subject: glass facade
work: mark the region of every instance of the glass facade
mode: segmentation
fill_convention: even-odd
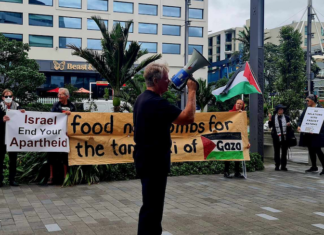
[[[212,46],[213,38],[209,38],[208,41],[208,45],[211,46]]]
[[[171,25],[163,25],[162,28],[162,34],[165,35],[180,36],[181,34],[181,26]]]
[[[97,24],[96,24],[94,20],[90,19],[87,19],[87,29],[90,30],[99,30],[99,28]],[[105,25],[107,29],[108,27],[108,20],[103,20],[102,21]]]
[[[102,50],[101,39],[87,39],[87,47],[88,49],[97,50]]]
[[[125,27],[126,23],[125,21],[113,21],[113,26],[115,26],[115,24],[120,23],[121,27]],[[132,33],[133,33],[133,23],[132,23],[129,29],[129,32]]]
[[[80,38],[75,38],[63,37],[59,37],[59,48],[69,48],[66,46],[70,44],[72,45],[76,45],[74,46],[81,47],[82,45],[82,39]]]
[[[23,0],[0,0],[0,2],[5,2],[18,3],[23,3]]]
[[[193,51],[193,49],[195,49],[201,53],[202,55],[203,51],[203,46],[201,45],[190,45],[190,43],[188,49],[189,55],[192,55]]]
[[[132,15],[133,11],[133,5],[135,4],[128,2],[124,2],[114,1],[113,6],[113,11],[116,12],[127,13],[131,13]]]
[[[149,42],[139,42],[139,43],[141,46],[141,50],[143,50],[147,49],[149,53],[157,53],[157,43]]]
[[[180,18],[181,16],[181,8],[179,7],[163,6],[163,16],[171,17],[175,17]]]
[[[4,36],[10,40],[23,41],[23,35],[21,34],[17,34],[3,33]]]
[[[189,9],[189,18],[196,19],[203,19],[203,9]]]
[[[208,51],[208,55],[212,55],[212,49],[209,49]]]
[[[60,28],[64,28],[81,29],[82,27],[82,20],[81,18],[77,18],[67,17],[60,16],[59,19],[59,26]]]
[[[51,76],[50,85],[50,87],[64,87],[64,76]]]
[[[157,28],[158,28],[157,24],[141,23],[139,23],[138,26],[138,32],[144,34],[157,34]]]
[[[29,25],[37,26],[52,27],[53,27],[53,16],[47,15],[43,15],[29,14]]]
[[[84,88],[88,90],[89,90],[89,86],[90,82],[96,82],[96,78],[95,77],[91,77],[75,76],[71,76],[71,84],[76,87],[79,88]]]
[[[75,8],[80,9],[82,8],[82,4],[81,0],[59,0],[59,7],[71,8]]]
[[[23,14],[21,13],[14,12],[10,12],[0,11],[0,23],[13,24],[17,24],[22,25],[23,23]]]
[[[51,36],[47,36],[33,35],[29,35],[29,45],[32,47],[45,47],[52,48],[53,46],[53,37]]]
[[[108,11],[108,0],[87,0],[87,9],[90,10],[107,11]]]
[[[53,0],[29,0],[29,4],[40,5],[49,6],[53,6]]]
[[[203,28],[201,27],[189,27],[189,37],[203,37]]]
[[[162,46],[162,53],[165,54],[180,54],[180,44],[175,44],[163,43]]]
[[[158,12],[158,6],[156,5],[143,4],[139,4],[139,14],[144,15],[152,15],[157,16]]]

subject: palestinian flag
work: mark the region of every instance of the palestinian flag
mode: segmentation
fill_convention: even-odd
[[[243,146],[241,134],[240,132],[223,132],[221,133],[215,133],[203,135],[201,137],[204,148],[204,159],[207,160],[213,159],[216,160],[244,160],[243,151]]]
[[[229,99],[238,95],[245,94],[251,94],[255,93],[262,94],[261,90],[256,81],[249,64],[247,61],[246,64],[238,69],[233,76],[226,85],[226,86],[221,87],[213,91],[212,94],[215,95],[217,101],[219,101],[223,102]]]

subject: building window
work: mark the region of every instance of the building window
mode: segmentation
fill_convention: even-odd
[[[207,60],[211,63],[213,63],[212,58],[210,58]]]
[[[108,0],[87,0],[87,9],[90,10],[107,11],[108,11]]]
[[[101,39],[87,39],[87,47],[88,49],[97,50],[102,50]]]
[[[29,4],[40,5],[49,6],[53,6],[53,0],[29,0]]]
[[[64,87],[64,76],[51,76],[51,82],[50,87]]]
[[[138,26],[138,32],[144,34],[157,34],[157,28],[158,28],[157,24],[141,23],[139,23]]]
[[[98,26],[95,21],[91,19],[87,19],[87,29],[90,30],[100,30]],[[108,27],[108,20],[101,20],[101,23],[102,21],[105,25],[107,29]]]
[[[180,54],[180,49],[181,51],[180,46],[182,45],[178,44],[174,44],[164,43],[162,45],[162,53],[165,54]]]
[[[307,37],[305,37],[304,44],[304,46],[307,46]]]
[[[190,45],[189,43],[188,50],[189,55],[192,55],[193,51],[193,49],[195,49],[201,53],[202,55],[203,51],[203,46],[201,45]]]
[[[157,53],[157,43],[149,42],[139,42],[139,43],[141,46],[141,50],[145,50],[145,49],[150,53]]]
[[[180,18],[181,16],[181,8],[179,7],[163,6],[163,16],[170,17],[175,17]]]
[[[32,47],[44,47],[53,48],[53,37],[51,36],[45,36],[33,35],[29,35],[29,45]]]
[[[158,8],[158,6],[156,5],[143,4],[139,4],[139,14],[142,15],[152,15],[157,16]]]
[[[309,27],[305,26],[305,35],[309,34],[308,33],[308,28]]]
[[[189,37],[203,37],[203,28],[201,27],[189,27]]]
[[[232,45],[226,45],[225,50],[226,51],[232,51]]]
[[[220,47],[217,47],[217,53],[220,53]]]
[[[59,37],[59,48],[68,48],[67,45],[74,45],[78,47],[81,47],[82,46],[82,42],[81,38],[75,38],[63,37]]]
[[[80,9],[82,8],[82,5],[81,0],[59,0],[59,7],[71,8],[75,8]]]
[[[127,41],[126,46],[126,48],[124,49],[128,50],[130,45],[132,41]]]
[[[47,15],[43,15],[29,14],[29,25],[36,26],[53,27],[53,16]]]
[[[78,88],[82,88],[89,89],[89,86],[90,82],[96,82],[96,78],[94,77],[82,77],[82,75],[79,77],[75,76],[71,76],[71,84],[76,87]]]
[[[23,23],[23,14],[21,13],[14,12],[10,12],[0,11],[0,23],[13,24],[17,24],[22,25]]]
[[[230,33],[231,34],[226,34],[226,42],[232,42],[232,34]]]
[[[120,23],[121,27],[125,27],[126,23],[125,21],[113,21],[113,26],[114,26],[118,23]],[[133,33],[133,23],[132,23],[129,29],[129,32],[132,33]]]
[[[217,36],[217,44],[220,44],[220,40],[221,42],[220,36]]]
[[[3,33],[3,37],[4,36],[10,40],[22,41],[21,42],[23,41],[23,35],[21,34],[17,34]]]
[[[131,13],[132,15],[133,11],[133,5],[135,4],[128,2],[122,2],[114,1],[113,6],[113,10],[114,12],[127,13]]]
[[[321,35],[324,36],[324,30],[321,26]]]
[[[203,19],[203,9],[189,9],[189,18],[194,19]]]
[[[217,56],[217,61],[220,61],[220,56]]]
[[[22,0],[0,0],[0,2],[6,2],[17,3],[21,3],[24,1]]]
[[[212,49],[209,49],[208,51],[208,55],[212,55]]]
[[[211,46],[212,46],[213,38],[209,38],[208,41],[208,45]]]
[[[180,36],[181,34],[181,26],[171,25],[162,25],[162,34],[165,35]]]
[[[82,22],[81,18],[77,18],[67,17],[60,16],[59,19],[59,26],[60,28],[64,28],[81,29],[82,27]]]
[[[233,54],[226,54],[226,59],[230,59],[232,55]]]

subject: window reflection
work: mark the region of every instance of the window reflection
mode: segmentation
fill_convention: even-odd
[[[114,12],[129,13],[133,13],[133,3],[125,2],[114,1],[113,6],[113,10]]]
[[[99,28],[95,21],[91,19],[87,19],[87,29],[90,30],[99,30]],[[101,20],[105,25],[107,29],[108,27],[108,20]]]
[[[157,43],[147,42],[139,42],[141,46],[141,50],[143,50],[147,49],[149,53],[157,53]]]
[[[156,16],[157,14],[158,6],[156,5],[143,4],[139,4],[139,14],[144,15],[154,15]]]
[[[138,30],[139,33],[148,34],[157,34],[157,24],[140,23],[139,23],[138,26],[139,27]]]
[[[203,28],[201,27],[189,27],[189,36],[192,37],[203,37]]]
[[[163,35],[167,35],[180,36],[181,32],[181,28],[180,26],[170,25],[163,25],[162,28],[162,33]]]
[[[87,47],[88,49],[97,50],[102,50],[101,40],[99,39],[87,39]]]
[[[59,26],[60,28],[64,28],[81,29],[82,27],[82,25],[81,18],[64,17],[60,16],[59,19]]]
[[[74,45],[78,47],[81,47],[82,46],[82,42],[81,38],[73,38],[63,37],[59,37],[59,47],[62,48],[68,48],[67,45]]]
[[[87,9],[90,10],[109,11],[108,10],[108,0],[87,0]]]
[[[0,11],[0,23],[14,24],[18,24],[22,25],[23,23],[23,15],[22,13],[12,12],[8,12]]]
[[[74,8],[76,8],[81,9],[82,8],[81,1],[82,0],[59,0],[59,7]]]
[[[189,43],[188,51],[189,55],[192,55],[193,51],[193,49],[195,49],[201,53],[202,55],[203,51],[203,46],[201,45],[190,45]]]
[[[125,27],[126,23],[125,21],[113,21],[113,26],[114,26],[118,23],[120,23],[121,27]],[[132,23],[129,29],[129,32],[132,33],[133,33],[133,23]]]
[[[162,46],[162,53],[165,54],[180,54],[180,44],[175,44],[163,43]]]
[[[198,19],[203,19],[203,9],[189,9],[189,18]]]
[[[175,17],[180,18],[181,16],[181,8],[179,7],[173,7],[167,6],[163,6],[163,16],[171,17]]]
[[[29,4],[40,5],[49,6],[53,6],[53,0],[29,0]]]

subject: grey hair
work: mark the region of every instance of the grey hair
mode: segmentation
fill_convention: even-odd
[[[163,76],[164,73],[168,73],[169,71],[168,65],[166,64],[151,63],[145,68],[144,72],[144,76],[147,88],[148,87],[153,87],[154,85],[154,79],[160,80]]]
[[[62,91],[63,91],[63,92],[66,96],[70,97],[69,90],[66,88],[59,88],[59,92]]]

